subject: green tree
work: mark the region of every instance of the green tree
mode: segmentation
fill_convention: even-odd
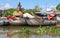
[[[59,3],[56,8],[59,12],[60,10],[60,3]]]
[[[35,10],[33,9],[26,9],[22,12],[27,13],[34,14],[35,12]]]
[[[20,10],[24,13],[26,9],[24,8],[20,8],[23,10]]]
[[[2,10],[0,10],[0,16],[2,16]]]
[[[35,15],[35,10],[33,9],[29,9],[29,13],[33,15],[34,13]]]
[[[40,5],[36,5],[34,9],[35,9],[35,12],[39,12],[43,9],[38,6]]]
[[[12,13],[17,9],[11,8],[9,9],[7,9],[6,12],[6,16],[11,15],[12,15]]]

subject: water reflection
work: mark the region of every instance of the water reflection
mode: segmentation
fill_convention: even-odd
[[[20,30],[20,29],[25,27],[15,26],[16,27],[12,26],[2,26],[4,27],[0,27],[0,38],[59,38],[59,36],[54,36],[44,35],[40,36],[42,35],[32,34],[18,34],[14,35],[13,32],[16,31]],[[34,27],[26,27],[32,29],[33,29],[33,30],[38,28]]]
[[[17,38],[17,36],[8,37],[4,34],[0,34],[0,38]]]

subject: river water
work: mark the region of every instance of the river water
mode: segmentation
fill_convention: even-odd
[[[23,27],[21,26],[1,26],[0,29],[0,38],[60,38],[59,36],[53,36],[47,35],[45,34],[41,36],[42,35],[32,34],[19,34],[13,35],[10,37],[8,37],[8,33],[12,33],[13,31],[17,31],[21,29],[22,28],[24,28],[24,25]],[[32,29],[34,29],[32,30],[39,28],[37,27],[26,27]]]

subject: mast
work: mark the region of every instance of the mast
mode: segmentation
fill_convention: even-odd
[[[18,9],[21,11],[21,5],[19,1],[17,8]]]

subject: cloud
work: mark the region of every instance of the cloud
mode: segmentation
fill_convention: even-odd
[[[6,3],[4,7],[7,9],[12,8],[12,6],[10,4]]]
[[[9,3],[4,4],[6,5],[0,6],[0,10],[3,10],[13,8]]]
[[[50,6],[50,8],[56,9],[56,5],[54,6]]]
[[[4,6],[0,6],[0,10],[4,10],[5,9]]]

